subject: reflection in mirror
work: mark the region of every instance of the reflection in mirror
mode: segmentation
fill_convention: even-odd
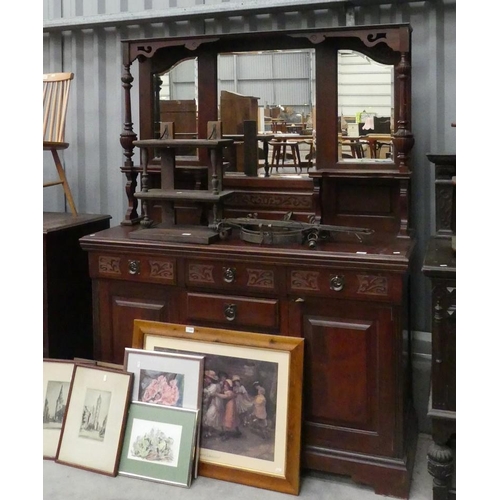
[[[363,54],[350,50],[341,50],[338,54],[338,106],[339,128],[339,160],[392,161],[392,144],[391,135],[394,131],[394,69],[392,65],[381,64]]]
[[[155,91],[156,95],[155,121],[154,134],[155,138],[160,138],[164,130],[165,124],[170,122],[174,124],[174,134],[177,139],[197,138],[197,59],[193,58],[182,61],[168,71],[157,75]],[[198,152],[194,149],[187,149],[179,152],[183,156],[196,156]]]
[[[314,165],[313,135],[315,104],[314,69],[314,50],[244,52],[218,54],[218,97],[219,113],[224,135],[243,135],[243,120],[256,120],[258,135],[275,134],[291,142],[284,151],[282,145],[268,144],[267,158],[270,168],[269,173],[273,175],[299,175]],[[197,138],[197,68],[196,59],[183,61],[156,78],[155,137],[159,138],[164,122],[174,121],[176,138]],[[242,143],[236,145],[236,154],[228,154],[227,174],[243,172]],[[264,142],[259,140],[259,175],[265,175]],[[299,141],[291,141],[298,136]],[[298,142],[296,150],[293,142]],[[195,156],[197,151],[191,151]]]
[[[224,134],[242,135],[245,120],[257,121],[257,140],[259,164],[258,175],[305,175],[313,163],[312,147],[315,94],[313,68],[314,50],[282,50],[230,53],[219,54],[218,65],[218,88],[219,108]],[[234,161],[225,172],[228,174],[244,172],[244,158],[243,143],[236,143]],[[270,141],[266,134],[274,134],[275,138]]]
[[[242,135],[244,120],[256,120],[258,137],[264,134],[274,134],[275,138],[264,149],[264,140],[258,140],[259,156],[258,175],[265,175],[264,163],[267,158],[269,175],[304,175],[315,166],[315,117],[316,113],[315,84],[315,49],[299,50],[280,50],[253,52],[224,53],[218,55],[218,95],[219,117],[224,135]],[[392,161],[392,140],[394,113],[394,67],[377,62],[365,55],[351,50],[340,50],[338,60],[338,106],[339,160],[358,161]],[[193,58],[181,62],[156,78],[155,137],[160,137],[163,122],[174,122],[175,138],[198,138],[197,110],[197,59]],[[244,172],[242,141],[235,138],[236,146],[227,157],[226,174]],[[197,156],[197,150],[184,150],[182,156]]]

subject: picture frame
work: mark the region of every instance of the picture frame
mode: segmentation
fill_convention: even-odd
[[[43,458],[53,460],[55,459],[60,438],[64,416],[66,412],[70,386],[75,365],[73,361],[58,359],[44,358],[43,363],[43,396],[44,400],[43,407]]]
[[[62,432],[58,447],[55,462],[111,476],[117,476],[118,466],[133,378],[133,374],[123,371],[100,367],[90,364],[77,364],[73,373],[69,393],[67,410],[63,421]]]
[[[205,356],[204,399],[200,416],[202,436],[200,444],[199,475],[281,492],[298,495],[300,487],[300,449],[302,414],[302,386],[304,351],[304,339],[293,337],[174,324],[136,319],[134,325],[132,347],[165,352],[182,352]],[[216,418],[217,412],[212,408],[218,399],[226,399],[224,417]],[[247,396],[252,404],[245,412],[244,393],[241,389],[242,384],[247,390]],[[228,400],[237,401],[233,394],[240,393],[239,404],[226,405]],[[218,378],[219,390],[212,389],[215,381],[211,382],[210,376]],[[228,385],[234,385],[235,391],[228,390]],[[226,389],[222,391],[221,380]],[[230,377],[232,384],[226,382]]]
[[[121,475],[184,487],[190,487],[192,481],[197,442],[197,431],[200,411],[194,409],[166,406],[153,403],[131,402],[129,409],[118,474]]]
[[[128,372],[134,374],[134,379],[131,398],[132,402],[143,402],[199,410],[201,410],[204,356],[192,355],[181,353],[170,353],[131,348],[125,348],[124,367]]]

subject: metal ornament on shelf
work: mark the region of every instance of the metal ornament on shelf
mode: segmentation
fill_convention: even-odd
[[[308,248],[315,249],[319,241],[331,241],[334,235],[338,233],[353,234],[361,243],[364,236],[368,236],[374,233],[373,229],[355,227],[319,224],[313,215],[308,222],[304,222],[291,220],[293,213],[289,212],[282,220],[274,220],[258,218],[256,214],[250,214],[246,217],[228,218],[215,221],[209,227],[217,232],[221,240],[227,239],[231,233],[233,228],[240,229],[240,238],[244,241],[259,244],[283,245],[297,243],[302,244],[307,243]]]

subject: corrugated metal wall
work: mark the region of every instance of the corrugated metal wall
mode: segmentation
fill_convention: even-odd
[[[285,29],[345,26],[350,19],[357,25],[382,23],[409,22],[413,28],[412,49],[413,131],[416,141],[413,150],[412,215],[417,237],[416,257],[412,277],[413,299],[413,325],[416,330],[430,331],[430,286],[420,272],[426,242],[430,234],[434,232],[433,167],[425,157],[428,152],[455,152],[455,131],[450,124],[456,120],[455,109],[456,66],[455,62],[456,2],[451,0],[438,0],[434,2],[394,2],[362,1],[362,5],[346,10],[346,1],[321,2],[313,0],[301,2],[310,10],[299,9],[293,0],[226,2],[222,0],[99,0],[95,2],[60,0],[44,0],[44,72],[71,71],[75,73],[68,114],[67,139],[71,146],[64,154],[64,164],[79,212],[111,214],[113,226],[121,222],[126,211],[125,178],[119,171],[123,161],[119,139],[123,126],[120,40],[130,38]],[[55,187],[44,189],[44,211],[65,211],[62,190]],[[44,155],[44,178],[51,176],[53,164]],[[166,17],[148,22],[148,13],[152,15],[160,8]],[[282,87],[284,95],[272,96],[277,102],[287,102],[286,87]],[[259,94],[261,98],[273,90],[264,85]],[[246,93],[244,79],[238,92]],[[265,6],[269,13],[252,9]],[[190,19],[189,9],[197,14]],[[304,61],[305,75],[310,70]],[[137,117],[137,109],[133,109],[133,116]],[[227,79],[227,90],[232,83]],[[246,10],[241,14],[242,4]],[[135,12],[139,20],[133,18]]]

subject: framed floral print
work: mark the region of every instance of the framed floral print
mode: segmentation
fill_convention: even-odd
[[[176,407],[195,409],[201,409],[201,396],[204,356],[192,355],[181,353],[170,353],[130,348],[125,348],[124,366],[127,371],[134,374],[134,380],[131,399],[135,402],[143,402]]]
[[[192,480],[195,455],[199,410],[195,410],[171,406],[167,406],[150,403],[132,402],[130,405],[119,467],[119,475],[127,476],[185,487],[189,487]]]

